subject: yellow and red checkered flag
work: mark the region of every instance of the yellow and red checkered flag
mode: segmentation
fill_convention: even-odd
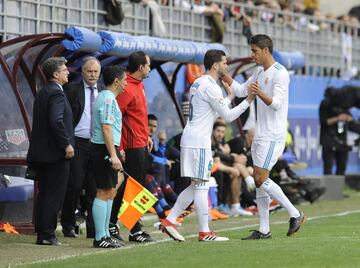
[[[151,208],[158,199],[153,195],[145,188],[134,179],[130,175],[127,179],[123,200],[118,216],[118,218],[125,227],[130,231],[135,224],[139,220],[141,216]]]

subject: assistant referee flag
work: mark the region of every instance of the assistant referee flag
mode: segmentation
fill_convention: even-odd
[[[157,198],[153,195],[133,178],[130,175],[127,179],[123,200],[118,216],[121,223],[129,230],[131,230],[135,224],[145,212],[146,212],[153,206],[156,201],[157,203]]]

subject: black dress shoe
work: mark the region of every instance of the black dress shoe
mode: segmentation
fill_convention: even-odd
[[[58,246],[63,244],[61,242],[56,239],[58,238],[51,238],[49,239],[37,239],[36,244],[39,245]]]
[[[76,234],[74,229],[66,230],[67,229],[62,229],[62,231],[64,235],[64,237],[76,238],[79,236]]]

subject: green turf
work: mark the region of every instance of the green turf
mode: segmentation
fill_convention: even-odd
[[[340,201],[323,201],[310,205],[299,207],[309,218],[298,234],[290,238],[285,236],[288,226],[286,212],[279,212],[271,216],[272,222],[271,229],[273,236],[272,240],[250,241],[244,241],[240,239],[248,234],[248,226],[257,223],[257,218],[234,218],[224,221],[211,222],[212,227],[230,238],[229,242],[213,243],[201,243],[196,240],[196,217],[188,217],[183,226],[178,230],[186,236],[186,242],[182,243],[166,240],[164,235],[158,232],[151,226],[154,221],[146,221],[146,230],[153,231],[152,235],[157,238],[160,243],[148,245],[129,244],[124,248],[115,250],[93,249],[91,245],[91,241],[84,238],[76,239],[65,239],[59,236],[61,241],[70,244],[66,246],[55,247],[37,246],[33,244],[35,237],[27,236],[20,236],[0,234],[0,250],[1,254],[0,266],[5,266],[24,263],[26,267],[168,267],[173,268],[180,267],[184,268],[195,267],[302,267],[359,267],[360,259],[359,248],[360,240],[359,225],[360,227],[359,193],[349,191],[350,197]],[[353,211],[345,215],[338,214],[345,211]],[[52,258],[55,260],[43,262]]]

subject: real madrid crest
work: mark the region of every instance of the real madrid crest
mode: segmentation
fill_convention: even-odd
[[[219,99],[219,102],[220,106],[225,106],[226,104],[224,99]]]

